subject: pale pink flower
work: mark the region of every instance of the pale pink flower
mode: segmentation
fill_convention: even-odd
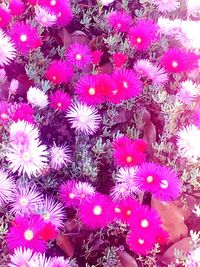
[[[51,147],[49,151],[50,157],[50,167],[56,170],[58,170],[65,166],[67,166],[70,161],[71,163],[70,151],[69,147],[66,145],[64,145],[58,146],[54,143],[52,147]]]
[[[12,94],[16,94],[19,84],[19,81],[14,79],[12,79],[9,87],[9,93]]]
[[[178,149],[180,156],[186,158],[186,159],[195,161],[200,158],[200,130],[197,126],[193,125],[189,125],[185,127],[178,131],[177,136],[178,138],[177,143]]]
[[[108,5],[113,2],[115,1],[113,0],[98,0],[100,4],[107,6]]]
[[[35,106],[43,109],[44,108],[48,105],[48,96],[41,90],[35,87],[30,87],[27,93],[27,99],[29,103],[33,106]]]
[[[35,16],[36,14],[35,18],[38,23],[42,26],[45,27],[49,27],[53,26],[56,22],[57,20],[57,16],[54,14],[53,14],[46,8],[38,6],[36,6],[35,9]]]
[[[186,80],[180,84],[180,88],[178,93],[177,94],[177,98],[184,103],[188,104],[195,100],[196,99],[199,94],[200,96],[200,90],[196,84],[195,84],[190,80]]]
[[[126,183],[117,183],[116,185],[111,188],[110,193],[111,198],[115,201],[116,201],[128,198],[131,194],[131,192],[129,190],[129,185]]]
[[[155,6],[156,4],[157,9],[162,13],[168,12],[172,12],[176,10],[180,7],[180,3],[179,0],[152,0],[152,2]]]
[[[53,257],[51,260],[49,267],[69,267],[71,266],[68,260],[65,260],[64,257],[60,256],[61,257]]]
[[[13,178],[9,177],[8,178],[8,174],[2,170],[0,170],[0,207],[3,203],[7,203],[12,199],[14,190],[15,190],[15,184]]]
[[[185,3],[186,1],[187,11],[188,15],[194,14],[198,13],[196,14],[200,13],[200,1],[198,0],[186,0]]]
[[[16,50],[13,43],[12,44],[11,38],[6,35],[2,29],[0,29],[0,66],[8,65],[16,56]]]
[[[76,129],[76,131],[80,131],[88,135],[95,133],[98,130],[101,119],[100,115],[98,114],[96,109],[94,107],[88,106],[84,104],[80,103],[74,103],[74,104],[68,111],[66,115],[67,118],[71,124],[71,127]]]
[[[38,253],[36,254],[35,255],[35,256],[31,258],[30,262],[29,260],[29,266],[27,267],[48,267],[50,266],[51,258],[47,258],[45,254]]]
[[[28,248],[27,249],[25,248],[19,247],[15,249],[14,248],[14,252],[11,256],[10,254],[10,263],[8,263],[8,267],[16,267],[29,266],[29,263],[32,258],[35,257],[36,254],[32,252],[34,251]]]

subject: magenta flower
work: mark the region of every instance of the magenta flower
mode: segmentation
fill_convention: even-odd
[[[89,47],[85,44],[78,43],[75,43],[71,44],[66,53],[66,55],[67,61],[75,67],[82,70],[83,69],[89,64],[92,63],[92,53]]]
[[[129,223],[130,221],[135,219],[134,215],[135,213],[135,211],[139,204],[135,199],[131,198],[127,198],[125,199],[124,199],[115,203],[115,205],[114,209],[116,218],[120,220],[124,223]]]
[[[30,52],[28,51],[35,49],[41,45],[40,37],[38,33],[36,28],[33,28],[29,25],[22,22],[17,22],[11,26],[10,35],[19,52],[24,55],[26,55]]]
[[[146,156],[144,153],[144,151],[140,151],[136,145],[136,141],[132,140],[127,137],[120,137],[113,141],[113,147],[114,151],[113,156],[115,161],[118,166],[125,167],[132,167],[139,164],[143,163],[145,160]]]
[[[31,215],[30,218],[26,215],[22,216],[17,216],[13,223],[13,224],[9,229],[6,239],[8,246],[11,251],[18,247],[27,248],[31,249],[35,252],[44,252],[46,249],[46,245],[40,238],[39,232],[44,228],[45,224],[42,218],[38,215]]]
[[[51,82],[55,84],[68,83],[71,79],[73,75],[73,70],[71,66],[69,63],[59,60],[55,60],[51,62],[48,67],[45,74],[46,78],[51,81]]]
[[[124,53],[118,52],[120,53],[116,53],[112,55],[113,65],[114,63],[115,68],[119,68],[123,67],[125,63],[126,63],[128,59],[127,55],[124,54]]]
[[[18,103],[16,107],[14,113],[13,111],[12,120],[16,122],[19,120],[22,121],[25,121],[31,124],[33,124],[34,123],[33,108],[29,105],[26,103]]]
[[[158,198],[164,201],[169,201],[174,200],[180,195],[181,191],[181,183],[177,175],[170,167],[162,166],[158,164],[152,163],[148,162],[150,163],[145,163],[138,167],[135,174],[135,183],[138,187],[139,189],[150,192],[157,198]]]
[[[11,110],[11,105],[6,101],[1,101],[0,104],[0,125],[1,125],[5,126],[11,119],[12,115]]]
[[[9,6],[10,14],[13,16],[19,16],[24,12],[25,8],[24,3],[20,0],[12,0],[9,2]]]
[[[123,100],[135,97],[139,95],[142,91],[142,85],[140,81],[133,70],[129,69],[117,69],[119,70],[115,70],[112,77],[115,82],[115,87],[113,90],[113,97],[114,103],[118,103],[122,100]]]
[[[104,227],[114,220],[115,216],[114,212],[114,208],[113,204],[111,200],[108,196],[98,193],[99,194],[96,194],[92,197],[87,200],[82,201],[80,208],[80,216],[82,223],[86,225],[88,228],[93,229],[97,229],[103,227]]]
[[[149,19],[138,19],[138,20],[135,25],[136,26],[131,27],[128,33],[128,38],[130,43],[135,49],[142,50],[147,50],[150,46],[151,44],[157,40],[158,29],[158,25],[155,24],[153,20]]]
[[[194,53],[190,51],[186,51],[180,48],[171,48],[166,51],[165,52],[161,59],[161,63],[167,71],[174,73],[176,73],[193,70],[194,69],[198,67],[198,62],[199,56],[198,56]]]
[[[54,109],[56,109],[60,111],[66,111],[69,107],[71,104],[71,100],[70,96],[66,93],[60,90],[55,91],[51,96],[50,94],[50,107]]]
[[[76,181],[74,180],[68,180],[60,185],[59,192],[59,197],[62,202],[68,207],[69,206],[75,206],[75,207],[79,205],[79,202],[74,192],[74,188],[76,184]]]
[[[82,182],[80,181],[76,183],[75,184],[72,191],[74,194],[77,200],[81,201],[80,202],[84,200],[87,200],[95,194],[95,189],[92,185],[87,182]]]
[[[80,101],[87,104],[88,105],[96,105],[101,103],[104,101],[102,93],[98,85],[98,88],[97,85],[97,78],[96,76],[88,75],[83,75],[79,80],[76,85],[76,93],[78,96]]]
[[[128,14],[125,12],[117,11],[113,11],[115,12],[110,13],[108,17],[108,25],[112,27],[114,31],[119,32],[127,32],[132,24],[132,17]]]
[[[10,13],[1,7],[0,8],[0,27],[3,28],[9,24],[11,20],[11,18]]]

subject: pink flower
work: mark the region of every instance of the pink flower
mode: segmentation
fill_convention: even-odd
[[[152,0],[152,3],[157,6],[158,11],[160,11],[162,13],[168,12],[172,12],[176,10],[180,7],[180,2],[177,0]]]
[[[12,114],[10,108],[11,108],[10,104],[6,101],[2,101],[1,103],[0,101],[0,125],[6,126],[5,125],[10,121]]]
[[[9,177],[7,173],[4,171],[0,169],[0,206],[5,203],[7,203],[11,200],[12,200],[16,186],[14,181],[13,178]]]
[[[80,208],[80,216],[82,223],[86,225],[88,228],[93,229],[97,229],[103,227],[104,227],[114,220],[115,214],[114,216],[114,211],[113,204],[111,200],[108,196],[99,193],[97,194],[87,200],[83,201],[82,202]]]
[[[119,70],[115,70],[113,74],[113,79],[115,82],[115,87],[113,91],[113,95],[112,102],[117,103],[118,103],[122,100],[123,100],[135,97],[139,95],[142,91],[142,85],[140,81],[136,75],[133,70],[129,69],[117,69]]]
[[[21,121],[25,121],[31,124],[33,124],[34,123],[33,110],[31,106],[26,103],[19,103],[16,107],[15,111],[14,111],[12,116],[12,120],[16,122],[19,120]]]
[[[182,101],[183,103],[187,104],[191,103],[191,102],[196,100],[200,93],[200,89],[198,88],[197,84],[194,83],[189,79],[185,81],[180,83],[180,87],[178,92],[177,95],[178,100]]]
[[[74,129],[78,132],[82,132],[87,135],[90,135],[95,133],[99,128],[100,122],[101,122],[101,118],[97,111],[94,107],[83,104],[76,102],[78,103],[74,103],[73,105],[68,111],[66,115],[67,118],[71,125],[71,128],[76,128]]]
[[[70,64],[69,63],[61,61],[62,60],[55,60],[51,62],[48,67],[45,74],[46,78],[55,84],[68,83],[71,79],[73,75],[73,70]]]
[[[36,28],[34,28],[31,26],[22,22],[17,22],[11,26],[10,35],[17,48],[21,54],[26,55],[30,52],[28,51],[35,49],[41,45],[40,37],[38,33]]]
[[[72,190],[72,193],[75,195],[76,199],[80,201],[80,204],[83,200],[87,200],[95,194],[95,189],[92,185],[87,182],[82,182],[80,181],[76,183],[75,184]]]
[[[128,14],[125,12],[117,11],[113,11],[115,12],[110,13],[108,17],[108,25],[112,27],[114,31],[119,32],[127,32],[132,24],[132,17]]]
[[[49,267],[70,267],[70,264],[68,260],[65,260],[65,258],[61,256],[59,257],[53,257],[51,260]]]
[[[66,111],[69,107],[71,104],[71,100],[70,96],[66,93],[60,90],[55,91],[51,96],[50,94],[50,107],[54,109],[56,109],[60,111]]]
[[[174,200],[180,195],[181,191],[181,183],[176,173],[170,167],[162,166],[161,165],[149,162],[150,163],[144,163],[140,166],[137,169],[135,175],[135,183],[141,191],[142,190],[147,191],[152,193],[155,197],[160,199],[164,201],[169,201]]]
[[[114,151],[113,156],[117,165],[123,167],[130,167],[143,163],[145,160],[146,156],[143,151],[140,151],[135,144],[137,142],[126,137],[120,137],[113,141],[113,147]]]
[[[123,67],[126,62],[127,62],[128,58],[126,55],[120,52],[118,53],[116,53],[112,55],[112,57],[113,63],[116,68],[120,68]]]
[[[112,187],[110,191],[110,195],[113,200],[114,201],[116,202],[117,201],[125,199],[131,196],[131,193],[129,189],[130,189],[129,185],[126,183],[117,183],[116,185]]]
[[[36,254],[33,254],[33,251],[28,248],[28,249],[20,247],[16,247],[18,248],[14,249],[14,253],[11,255],[10,256],[10,263],[8,263],[8,267],[13,267],[28,266],[30,261]]]
[[[188,51],[188,52],[182,49],[178,48],[172,48],[165,51],[165,52],[161,59],[161,63],[167,71],[174,73],[176,73],[193,70],[194,69],[198,67],[198,61],[199,57],[194,53],[190,51]]]
[[[56,229],[55,225],[54,225],[50,222],[49,222],[45,224],[44,229],[43,227],[39,233],[40,238],[44,241],[48,241],[56,239],[58,233]]]
[[[111,101],[113,95],[113,91],[115,88],[115,83],[114,83],[111,75],[105,74],[104,73],[102,74],[100,73],[95,76],[96,84],[96,92],[98,92],[99,96],[99,102],[100,100],[107,101]]]
[[[88,75],[83,75],[78,81],[76,85],[75,91],[79,98],[79,100],[88,105],[96,105],[102,103],[104,100],[102,93],[100,89],[100,86],[97,86],[97,78],[96,76]]]
[[[92,50],[92,55],[93,61],[91,62],[95,65],[98,65],[100,61],[103,54],[103,52],[99,50],[94,50],[93,52]]]
[[[44,222],[39,215],[31,215],[30,218],[26,215],[22,216],[17,216],[15,220],[14,219],[13,224],[9,229],[6,239],[8,246],[11,251],[18,247],[26,248],[30,248],[31,249],[35,252],[44,252],[46,249],[46,244],[40,238],[40,234],[39,236],[40,231],[44,228],[45,224]]]
[[[11,19],[10,13],[1,7],[0,8],[0,27],[3,28],[5,27],[10,23]]]
[[[82,70],[83,69],[89,64],[92,63],[92,53],[89,47],[85,44],[78,43],[75,43],[71,44],[66,53],[66,55],[67,61],[75,67]]]
[[[0,66],[9,65],[12,60],[16,57],[16,50],[12,41],[10,37],[8,37],[0,28]]]
[[[20,0],[12,0],[9,2],[9,6],[10,14],[13,16],[19,16],[24,12],[25,8],[24,3]]]
[[[69,206],[78,206],[79,202],[74,192],[74,188],[76,184],[76,181],[74,180],[68,180],[60,185],[59,192],[59,197],[62,202],[68,207]]]
[[[41,26],[46,27],[50,27],[56,24],[57,19],[56,15],[52,14],[48,9],[43,7],[37,6],[35,9],[35,19]]]
[[[71,157],[70,152],[71,152],[68,146],[66,145],[57,146],[55,143],[51,147],[49,151],[50,157],[50,167],[56,170],[60,170],[63,167],[68,165],[71,161]]]
[[[134,217],[135,211],[136,209],[139,204],[135,199],[131,198],[127,198],[125,199],[124,199],[115,203],[115,207],[114,208],[116,218],[121,220],[124,223],[128,223],[131,221],[129,220],[133,220],[136,218]]]
[[[149,19],[138,19],[138,20],[135,25],[136,26],[131,27],[128,33],[128,38],[131,45],[135,48],[139,50],[147,50],[151,44],[157,40],[158,29],[158,25],[155,24],[153,20]]]

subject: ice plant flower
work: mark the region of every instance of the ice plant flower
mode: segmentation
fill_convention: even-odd
[[[192,124],[193,125],[188,125],[179,130],[177,134],[177,145],[180,156],[189,160],[195,161],[200,158],[200,144],[199,139],[200,133],[200,129],[196,126]]]
[[[104,100],[104,98],[99,86],[97,88],[97,77],[92,75],[83,75],[78,81],[76,85],[75,91],[78,96],[79,100],[88,105],[96,105],[102,103]]]
[[[133,140],[128,138],[129,137],[122,137],[115,139],[113,142],[113,150],[114,148],[113,155],[114,159],[117,165],[123,167],[132,167],[139,164],[143,163],[145,160],[146,156],[144,152],[145,151],[140,151],[137,146],[137,140]]]
[[[6,35],[2,29],[0,29],[0,66],[8,65],[16,56],[16,50],[12,41],[10,37]]]
[[[64,258],[65,257],[59,256],[61,257],[55,257],[51,258],[51,259],[50,263],[48,267],[70,267],[70,265],[69,261]]]
[[[160,13],[172,12],[176,10],[180,7],[180,2],[177,0],[152,0],[152,3],[157,6],[158,11],[162,12]]]
[[[76,67],[81,70],[85,68],[88,64],[92,63],[92,53],[89,47],[85,44],[78,43],[74,43],[72,44],[71,44],[66,53],[66,57],[68,62],[75,67]]]
[[[75,183],[74,188],[73,186],[72,192],[75,196],[75,198],[81,202],[83,200],[88,199],[94,195],[95,193],[95,189],[92,185],[87,182],[83,182],[79,181],[80,182]]]
[[[37,141],[39,138],[39,132],[37,128],[33,125],[28,123],[24,121],[20,121],[20,120],[17,122],[15,122],[11,124],[10,129],[10,142],[13,144],[20,146],[28,146],[30,145],[32,141]]]
[[[51,147],[49,151],[50,159],[50,166],[52,169],[59,170],[63,167],[68,165],[69,162],[71,162],[70,154],[70,150],[68,146],[66,145],[64,145],[58,146],[54,143],[52,147]]]
[[[47,165],[48,160],[47,156],[48,154],[46,146],[41,144],[40,142],[31,142],[31,145],[27,147],[27,146],[22,147],[14,144],[11,144],[8,148],[7,154],[6,156],[9,163],[9,166],[13,173],[17,171],[19,175],[23,175],[24,177],[25,173],[30,179],[32,175],[33,176],[37,176]]]
[[[33,252],[44,252],[46,249],[46,244],[40,238],[39,233],[41,230],[45,225],[44,221],[42,219],[39,215],[30,215],[30,218],[26,215],[22,216],[20,215],[15,218],[15,219],[12,226],[10,226],[9,231],[7,234],[6,240],[9,248],[12,251],[18,247],[22,247],[28,249],[28,248],[33,250]]]
[[[7,173],[1,169],[0,170],[0,206],[5,203],[8,203],[11,199],[12,201],[14,190],[15,192],[15,186],[16,188],[14,181],[12,177],[9,177]]]
[[[74,190],[76,183],[76,181],[74,180],[68,180],[60,185],[59,190],[59,198],[65,205],[65,206],[69,207],[71,206],[75,206],[75,207],[79,205],[79,202],[75,195]]]
[[[58,235],[58,231],[55,226],[55,225],[50,222],[47,222],[44,227],[43,227],[39,233],[40,238],[44,241],[48,241],[56,239],[57,235]]]
[[[129,186],[125,183],[118,183],[112,187],[110,191],[110,195],[113,201],[117,201],[125,199],[131,196],[131,192],[129,190]]]
[[[71,79],[73,75],[73,69],[69,63],[64,61],[59,60],[55,60],[51,62],[48,67],[45,74],[46,78],[51,81],[51,82],[55,84],[68,83]]]
[[[182,102],[186,104],[188,104],[192,102],[193,101],[195,101],[198,96],[199,94],[200,96],[200,88],[196,87],[198,86],[190,80],[189,79],[180,83],[180,88],[177,94],[177,98]]]
[[[47,106],[49,102],[48,101],[48,96],[41,90],[35,87],[30,87],[27,93],[27,97],[28,103],[29,103],[33,106],[35,106],[42,109],[46,107]]]
[[[10,13],[1,7],[0,8],[0,27],[3,28],[9,24],[11,20],[11,18]]]
[[[56,21],[57,21],[57,18],[55,14],[51,14],[51,12],[46,8],[38,6],[36,6],[35,9],[35,19],[41,26],[46,27],[51,27],[51,26],[55,25]]]
[[[14,249],[14,253],[11,255],[10,256],[10,262],[8,263],[8,267],[14,267],[29,266],[29,263],[32,258],[37,254],[33,253],[33,250],[28,248],[22,248],[21,246]]]
[[[98,1],[104,6],[105,5],[106,6],[115,1],[113,0],[96,0]]]
[[[14,111],[13,109],[12,119],[14,122],[23,121],[24,121],[30,124],[34,124],[33,109],[29,104],[25,103],[20,103],[16,105]]]
[[[11,39],[12,39],[16,47],[21,54],[26,55],[30,52],[28,51],[35,49],[41,45],[40,37],[38,33],[36,28],[34,28],[29,25],[22,22],[17,22],[12,25],[10,32]]]
[[[60,90],[55,91],[51,96],[50,94],[50,107],[57,110],[62,111],[66,111],[69,107],[71,104],[71,100],[70,96],[66,93]]]
[[[46,223],[51,223],[57,228],[58,228],[62,227],[64,223],[64,219],[66,218],[66,215],[62,204],[57,201],[52,197],[49,197],[45,196],[44,201],[41,206],[40,209],[40,213],[42,217]]]
[[[35,185],[31,185],[20,183],[19,183],[16,188],[15,193],[14,191],[13,197],[11,201],[11,212],[12,212],[16,214],[33,214],[37,209],[37,207],[39,204],[40,206],[43,201],[43,197],[41,193],[40,193]]]
[[[66,116],[70,123],[72,128],[75,128],[76,131],[78,131],[82,132],[87,135],[90,135],[95,133],[98,129],[100,124],[101,118],[97,111],[94,107],[88,106],[84,104],[80,103],[74,103],[67,113]]]
[[[93,58],[92,62],[94,65],[98,65],[100,61],[103,54],[104,53],[100,50],[95,50],[93,51],[92,52],[92,58]]]
[[[124,53],[118,52],[120,53],[116,53],[112,55],[112,57],[113,63],[115,68],[119,68],[123,67],[126,62],[128,59],[128,58]]]
[[[160,165],[155,163],[147,162],[139,166],[136,170],[134,180],[137,187],[141,190],[151,192],[155,197],[164,201],[169,201],[177,199],[181,192],[181,183],[175,171],[169,167]]]
[[[114,211],[113,204],[111,200],[108,196],[99,193],[97,194],[96,194],[92,197],[86,200],[82,201],[81,205],[80,206],[80,216],[82,223],[91,229],[97,229],[103,227],[104,227],[114,220]]]
[[[132,24],[132,17],[128,14],[125,12],[117,11],[113,11],[115,12],[111,12],[108,16],[108,25],[112,27],[114,31],[119,32],[127,32]]]
[[[0,125],[4,125],[3,126],[7,125],[7,123],[11,120],[12,114],[11,109],[11,105],[6,101],[1,101],[0,104]]]
[[[167,50],[161,58],[161,63],[165,69],[169,72],[173,73],[177,73],[181,72],[188,71],[192,70],[198,67],[198,59],[199,57],[194,53],[190,51],[186,51],[180,48],[171,48]]]
[[[114,210],[116,218],[116,219],[120,220],[124,223],[125,223],[129,224],[131,220],[135,220],[135,211],[137,207],[139,204],[135,199],[131,198],[125,198],[125,199],[118,201],[115,203]]]
[[[25,7],[24,3],[20,0],[11,0],[9,3],[9,11],[12,16],[19,16],[24,12],[25,8]]]
[[[116,173],[115,179],[116,183],[120,183],[127,184],[128,190],[129,191],[132,193],[135,193],[139,191],[139,190],[136,185],[134,180],[136,169],[137,168],[131,167],[130,168],[124,167],[126,168],[121,168],[119,169],[117,175]]]
[[[131,46],[132,45],[135,49],[142,50],[147,50],[150,46],[151,44],[157,40],[158,36],[158,25],[154,23],[154,21],[150,19],[138,19],[135,25],[131,27],[128,33],[128,38]]]
[[[29,263],[29,267],[37,267],[35,266],[42,267],[48,267],[50,266],[51,258],[47,258],[45,254],[38,253],[33,257],[32,258]]]

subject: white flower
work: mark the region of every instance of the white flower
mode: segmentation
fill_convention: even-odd
[[[28,267],[49,267],[51,259],[52,258],[49,258],[47,259],[45,254],[37,253],[37,255],[36,253],[34,257],[32,257],[32,258],[29,262],[29,263]]]
[[[60,267],[70,267],[69,261],[64,259],[64,257],[60,256],[58,257],[53,257],[51,260],[49,267],[57,267],[55,266]]]
[[[171,20],[167,18],[161,17],[159,17],[158,20],[158,26],[160,27],[159,31],[164,34],[172,36],[176,36],[177,32],[179,34],[181,31],[180,27],[181,23],[181,20],[179,19]]]
[[[29,261],[32,260],[30,259],[36,255],[37,254],[33,254],[33,251],[31,249],[27,248],[28,249],[19,247],[14,250],[14,254],[12,255],[10,255],[10,263],[8,263],[8,267],[14,267],[25,266],[29,266]]]
[[[30,104],[37,107],[41,108],[45,108],[48,104],[48,96],[41,90],[35,87],[30,87],[27,93],[27,99]]]
[[[103,5],[108,5],[113,2],[115,1],[113,0],[99,0],[99,2]]]
[[[180,2],[177,0],[152,0],[152,3],[156,5],[158,10],[162,13],[168,12],[172,12],[176,10],[180,7]]]
[[[181,101],[187,104],[188,103],[195,100],[196,98],[200,93],[200,91],[196,84],[194,84],[191,80],[187,80],[183,82],[182,81],[181,86],[179,92],[177,94],[177,98]]]
[[[84,104],[79,103],[75,103],[69,110],[66,115],[71,124],[71,127],[76,129],[77,130],[89,135],[94,133],[98,130],[101,119],[100,115],[98,114],[96,109],[93,107],[88,106]]]
[[[19,84],[19,81],[14,79],[12,79],[9,87],[9,92],[12,94],[16,94]]]
[[[111,188],[110,195],[114,201],[116,201],[128,198],[131,194],[130,190],[129,192],[129,187],[127,183],[117,183],[116,185]]]
[[[56,170],[58,170],[62,168],[63,166],[67,166],[68,163],[71,162],[70,157],[70,150],[68,146],[67,145],[57,146],[54,142],[54,145],[50,148],[49,152],[50,156],[50,167]]]
[[[13,60],[16,56],[16,50],[13,43],[11,41],[10,37],[8,37],[0,28],[0,66],[8,65],[12,59]]]
[[[44,27],[50,27],[56,23],[57,19],[56,15],[50,13],[50,12],[47,8],[39,7],[41,6],[36,6],[35,9],[35,14],[36,14],[35,18],[38,23]]]
[[[198,128],[194,125],[188,125],[182,129],[177,133],[178,139],[177,143],[179,154],[183,157],[188,159],[189,160],[197,160],[200,156],[200,129]]]
[[[40,144],[40,142],[32,141],[30,146],[25,146],[23,147],[13,144],[8,148],[8,152],[6,156],[10,164],[10,168],[14,174],[17,170],[19,175],[23,175],[27,174],[30,179],[32,175],[33,176],[36,176],[41,173],[41,172],[47,165],[48,160],[47,157],[48,154],[46,146]]]
[[[198,21],[182,21],[180,26],[181,32],[181,34],[177,35],[177,40],[179,40],[183,46],[187,49],[200,49],[200,40],[199,36],[200,22]]]
[[[13,179],[8,177],[8,174],[6,173],[2,170],[0,170],[0,206],[4,203],[6,203],[10,201],[12,199],[14,190],[15,190],[15,184]]]
[[[189,16],[191,14],[200,12],[200,1],[198,0],[186,0],[186,4],[188,13]]]

